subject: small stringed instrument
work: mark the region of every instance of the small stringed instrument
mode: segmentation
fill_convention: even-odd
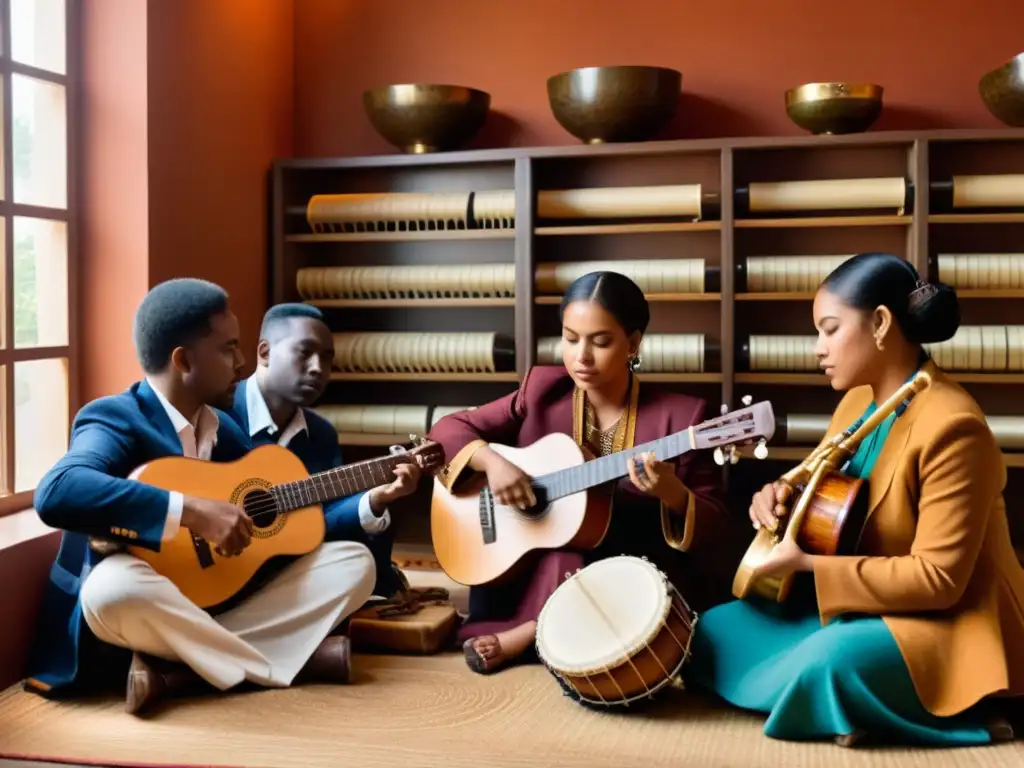
[[[440,566],[455,582],[471,586],[489,583],[505,575],[524,557],[533,551],[562,548],[593,549],[603,541],[611,521],[611,482],[628,475],[627,458],[652,451],[658,460],[665,461],[694,450],[729,447],[761,441],[757,456],[765,456],[764,443],[774,435],[775,419],[769,402],[762,402],[703,422],[664,438],[591,460],[568,434],[553,433],[522,449],[491,443],[490,448],[530,476],[537,503],[533,509],[524,511],[497,503],[486,483],[486,475],[478,473],[466,481],[457,493],[449,492],[435,476],[431,513],[432,540]]]
[[[735,597],[741,599],[753,594],[781,603],[789,595],[795,574],[791,573],[783,577],[758,575],[758,570],[784,538],[793,539],[804,552],[815,555],[842,555],[854,552],[866,519],[867,507],[867,485],[864,480],[843,474],[841,469],[855,453],[860,443],[895,410],[931,384],[930,375],[920,370],[867,418],[819,445],[802,463],[782,476],[778,482],[789,488],[792,512],[780,518],[776,532],[761,528],[748,548],[735,574],[732,591]]]
[[[444,463],[444,452],[440,444],[411,436],[416,444],[410,451],[394,445],[389,455],[310,475],[301,460],[287,448],[273,444],[257,447],[238,461],[221,463],[181,457],[164,457],[143,465],[133,476],[141,483],[202,498],[227,501],[242,507],[254,522],[251,542],[240,554],[229,557],[217,554],[211,544],[182,526],[175,537],[163,543],[159,552],[131,545],[127,551],[150,564],[156,572],[170,579],[190,601],[207,610],[238,596],[268,561],[280,556],[305,556],[322,544],[326,533],[322,503],[391,483],[395,478],[392,470],[400,464],[417,463],[425,473],[434,474]]]

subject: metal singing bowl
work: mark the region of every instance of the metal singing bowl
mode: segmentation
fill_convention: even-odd
[[[814,134],[844,134],[864,132],[876,121],[882,110],[883,86],[871,84],[829,83],[809,83],[785,91],[785,102],[787,114],[794,123]]]
[[[644,66],[611,66],[575,69],[552,76],[547,80],[547,90],[552,113],[561,126],[571,134],[586,143],[645,141],[654,137],[675,115],[680,97],[682,74],[672,69]]]
[[[490,93],[462,86],[436,84],[395,84],[368,90],[363,94],[364,111],[375,130],[389,143],[407,153],[425,153],[457,149],[473,138],[484,125],[490,106]]]
[[[991,114],[1006,125],[1012,127],[1024,127],[1024,54],[1022,52],[1000,67],[985,74],[979,81],[979,94]]]

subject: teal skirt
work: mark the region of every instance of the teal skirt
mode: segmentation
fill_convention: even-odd
[[[823,628],[812,597],[795,608],[754,598],[720,605],[700,615],[693,641],[693,655],[688,665],[687,682],[713,692],[735,706],[768,714],[763,733],[769,737],[787,740],[808,740],[829,738],[861,731],[902,743],[943,746],[983,745],[992,742],[980,706],[952,717],[936,717],[922,706],[898,647],[884,622],[878,618],[838,618]]]

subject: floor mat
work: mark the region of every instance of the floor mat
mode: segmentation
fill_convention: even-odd
[[[669,690],[649,711],[616,714],[586,710],[562,695],[554,679],[540,666],[520,667],[487,677],[468,672],[459,653],[432,657],[355,656],[355,683],[350,686],[312,685],[290,689],[210,696],[172,701],[144,719],[126,715],[120,698],[54,703],[15,688],[0,694],[0,756],[100,765],[235,766],[242,768],[332,768],[348,764],[364,768],[478,768],[483,765],[516,768],[655,768],[660,767],[821,768],[1019,768],[1024,764],[1024,743],[956,750],[877,748],[844,749],[828,743],[798,744],[774,741],[761,735],[763,717],[730,710],[684,691]]]

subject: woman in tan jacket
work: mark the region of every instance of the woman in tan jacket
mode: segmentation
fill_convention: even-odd
[[[793,592],[782,605],[753,597],[707,610],[698,623],[689,678],[737,706],[769,714],[764,733],[779,739],[832,739],[850,746],[863,736],[934,745],[976,745],[1014,737],[1009,725],[995,716],[993,698],[1024,695],[1024,572],[1012,548],[1003,496],[1006,472],[1001,453],[976,401],[929,360],[921,345],[951,339],[960,323],[956,293],[948,286],[923,283],[910,263],[890,254],[865,253],[848,260],[825,279],[814,300],[814,320],[818,335],[815,352],[834,389],[847,392],[830,422],[828,438],[868,416],[922,368],[931,375],[932,385],[891,414],[863,441],[843,472],[868,480],[868,516],[854,556],[811,556],[784,539],[758,572],[762,575],[796,574]],[[771,483],[755,496],[749,512],[754,528],[774,528],[787,500],[783,486]]]

